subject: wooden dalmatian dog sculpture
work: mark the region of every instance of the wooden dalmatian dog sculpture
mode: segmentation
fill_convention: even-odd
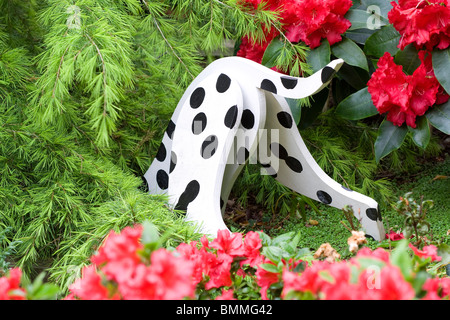
[[[246,161],[254,156],[259,148],[257,161],[262,164],[264,170],[286,186],[303,195],[340,209],[349,204],[368,235],[377,240],[384,240],[385,233],[376,201],[366,196],[345,188],[329,177],[314,160],[306,147],[294,122],[289,106],[283,97],[299,99],[310,96],[324,88],[343,64],[343,59],[334,60],[321,70],[306,78],[296,78],[280,74],[257,63],[240,57],[230,57],[217,60],[209,65],[191,84],[182,97],[170,121],[155,159],[145,175],[151,194],[167,194],[174,209],[185,211],[187,220],[198,222],[202,232],[216,236],[219,229],[227,229],[222,216],[232,186]],[[263,148],[269,152],[270,156],[264,156]],[[269,139],[260,132],[270,133]]]

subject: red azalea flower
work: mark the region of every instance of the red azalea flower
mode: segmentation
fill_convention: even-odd
[[[426,47],[430,52],[434,47],[441,49],[446,49],[450,44],[450,2],[447,0],[431,0],[427,1],[419,0],[399,0],[398,3],[390,2],[393,7],[388,14],[389,22],[398,30],[401,36],[399,44],[399,48],[403,50],[408,44],[412,43],[418,48]]]
[[[227,290],[223,289],[221,295],[215,298],[215,300],[236,300],[238,299],[234,298],[233,291],[232,289]]]
[[[447,278],[428,278],[422,288],[424,290],[427,292],[424,298],[423,296],[424,301],[425,300],[440,300],[444,298],[450,298],[450,277],[445,277]]]
[[[389,252],[385,250],[382,248],[378,248],[372,251],[369,247],[364,247],[359,250],[356,256],[356,258],[362,257],[366,257],[373,258],[380,260],[386,263],[389,263],[389,256],[390,258]]]
[[[22,275],[22,271],[18,268],[14,268],[9,271],[8,276],[0,278],[0,300],[25,300],[26,296],[26,293],[24,289],[19,287]]]
[[[69,287],[70,293],[79,299],[86,300],[108,300],[112,298],[109,296],[109,292],[107,288],[102,285],[102,280],[101,276],[97,272],[95,265],[90,265],[83,268],[82,273],[82,277],[78,279],[71,285]],[[113,295],[112,299],[118,299],[118,295]]]
[[[409,300],[414,298],[415,292],[410,283],[404,280],[403,276],[400,270],[397,266],[389,265],[382,268],[380,274],[380,287],[378,288],[371,289],[371,291],[377,300]]]
[[[415,292],[410,283],[405,280],[398,266],[388,265],[383,267],[380,271],[374,272],[367,269],[362,272],[359,276],[358,283],[359,284],[357,293],[358,299],[371,300],[409,300],[415,298]]]
[[[149,276],[151,271],[149,267],[142,263],[135,266],[131,275],[126,278],[119,278],[121,279],[118,283],[118,290],[123,300],[153,300],[158,299],[157,290],[156,284],[152,282]]]
[[[389,234],[386,234],[386,238],[390,239],[392,241],[398,241],[404,239],[404,237],[403,233],[397,233],[392,230],[391,230]]]
[[[293,272],[286,270],[283,271],[283,279],[284,283],[283,296],[291,290],[302,292],[308,291],[315,295],[318,293],[322,285],[325,280],[320,276],[320,272],[326,270],[330,265],[330,263],[323,261],[313,261],[312,265],[308,267],[299,275]]]
[[[439,256],[437,254],[437,247],[433,245],[426,246],[425,245],[421,251],[410,243],[409,246],[413,251],[415,255],[416,255],[421,258],[426,258],[430,257],[431,259],[431,261],[439,261],[443,258]]]
[[[269,287],[273,284],[278,282],[280,280],[279,277],[279,273],[274,273],[267,271],[264,269],[260,267],[258,267],[256,273],[257,283],[261,288],[260,292],[263,300],[268,300],[267,291]],[[270,264],[275,265],[273,262],[266,258],[263,262],[265,264]]]
[[[241,266],[245,264],[249,264],[252,268],[263,262],[263,256],[261,255],[260,250],[262,247],[262,240],[257,232],[250,231],[246,234],[244,242],[244,255],[247,259],[241,262]]]
[[[147,277],[148,282],[154,286],[157,299],[166,300],[179,300],[188,297],[194,297],[195,287],[192,282],[191,278],[193,270],[193,266],[190,261],[182,257],[176,257],[171,253],[165,249],[161,248],[153,252],[151,256],[151,263]]]
[[[142,244],[140,243],[143,227],[141,226],[137,226],[133,228],[129,227],[124,228],[119,235],[112,230],[111,231],[98,251],[91,259],[92,263],[98,267],[102,267],[102,271],[107,277],[110,280],[116,281],[120,283],[131,277],[137,264],[141,263],[141,259],[137,252],[139,250],[143,248]]]
[[[181,255],[190,260],[193,264],[192,282],[195,286],[202,281],[204,276],[205,275],[209,274],[210,270],[217,262],[216,256],[212,253],[207,251],[206,248],[208,248],[208,241],[206,237],[202,237],[202,243],[205,245],[200,249],[197,248],[197,242],[194,241],[189,244],[181,243],[176,249]]]
[[[273,0],[269,1],[265,1],[267,10],[278,12],[280,21],[282,23],[287,39],[292,42],[304,41],[312,49],[319,46],[322,39],[327,39],[331,45],[342,40],[341,35],[352,25],[344,16],[352,5],[352,0],[302,0],[292,1]],[[266,38],[262,43],[257,43],[247,36],[243,38],[237,55],[261,63],[265,51],[270,42],[279,35],[279,31],[269,26],[265,26],[266,30],[265,32]],[[246,0],[241,2],[245,7],[245,3],[255,9],[261,4],[262,0]]]
[[[128,259],[136,263],[140,263],[140,258],[136,251],[143,248],[140,242],[143,228],[142,226],[137,226],[133,228],[129,227],[124,228],[118,235],[112,229],[102,245],[97,252],[91,259],[92,263],[99,266],[106,262],[117,261]]]
[[[218,233],[217,238],[211,242],[211,247],[217,249],[219,253],[224,253],[229,255],[233,257],[237,256],[241,256],[245,253],[243,244],[242,239],[242,233],[231,233],[227,230],[219,230]]]
[[[209,277],[209,281],[205,285],[205,289],[208,290],[214,288],[219,288],[223,286],[232,286],[231,273],[230,274],[231,266],[232,261],[233,263],[233,258],[227,254],[223,253],[218,253],[218,254],[215,260],[210,266],[209,272],[207,274]]]
[[[410,79],[413,89],[411,93],[410,103],[410,107],[413,113],[417,116],[421,116],[427,111],[429,107],[435,104],[436,100],[436,96],[439,89],[440,84],[435,77],[431,67],[431,54],[426,57],[427,62],[422,58],[422,63],[414,72]],[[424,51],[419,52],[419,56],[423,56]],[[427,64],[429,64],[430,68],[427,68]]]

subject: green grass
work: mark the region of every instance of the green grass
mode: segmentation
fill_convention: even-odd
[[[413,197],[418,201],[422,195],[424,200],[434,200],[434,206],[429,211],[426,219],[431,225],[431,234],[433,241],[450,243],[450,236],[446,234],[450,228],[450,156],[439,162],[427,162],[421,165],[421,170],[408,176],[403,175],[392,178],[397,187],[393,195],[394,203],[407,192],[413,192]],[[277,217],[277,221],[273,221],[268,225],[263,225],[262,229],[272,237],[291,231],[300,232],[301,236],[299,247],[309,248],[315,251],[321,244],[328,242],[344,257],[349,254],[348,250],[347,239],[351,234],[340,222],[344,221],[348,226],[342,211],[322,204],[317,204],[320,214],[308,209],[306,220],[312,219],[318,221],[318,225],[313,226],[306,224],[297,214],[293,213],[288,216]],[[404,223],[404,217],[399,214],[392,208],[388,206],[382,213],[384,225],[387,233],[390,227],[395,231],[402,230]],[[369,240],[369,246],[373,248],[380,244],[374,240]],[[441,179],[434,179],[439,175]],[[272,213],[266,213],[267,217]],[[259,231],[261,228],[253,228]]]

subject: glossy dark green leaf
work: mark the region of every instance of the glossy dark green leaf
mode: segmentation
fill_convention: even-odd
[[[348,30],[367,29],[375,29],[371,26],[375,25],[379,28],[389,23],[387,19],[382,16],[378,15],[378,12],[373,12],[370,10],[350,9],[345,16],[346,19],[350,21],[352,25]]]
[[[399,51],[398,44],[400,39],[400,35],[396,29],[392,25],[388,25],[383,27],[379,30],[373,34],[367,39],[365,44],[364,51],[366,55],[370,55],[375,57],[379,57],[383,56],[385,52],[389,52],[391,55],[395,55]]]
[[[408,131],[405,125],[400,127],[395,125],[391,122],[385,119],[381,124],[378,131],[378,136],[376,140],[374,145],[375,149],[375,156],[377,164],[383,156],[384,157],[393,151],[399,148],[403,142]]]
[[[298,127],[301,130],[305,129],[311,125],[321,113],[328,98],[329,92],[329,88],[325,88],[313,96],[312,95],[311,103],[311,107],[301,107],[301,114],[300,121]]]
[[[293,118],[293,119],[297,126],[299,122],[301,117],[301,110],[302,108],[299,100],[297,99],[286,98],[286,100],[290,108]]]
[[[350,39],[354,41],[356,43],[364,45],[366,41],[371,35],[377,31],[378,30],[362,29],[354,29],[352,30],[348,30],[345,32],[345,36]]]
[[[437,106],[433,107],[426,112],[426,116],[430,123],[437,129],[449,135],[450,135],[450,100],[445,103]]]
[[[340,103],[337,107],[335,112],[339,116],[346,119],[353,120],[357,120],[369,117],[378,114],[378,111],[374,105],[367,87],[366,87],[349,96]]]
[[[418,51],[412,43],[404,48],[404,50],[401,50],[395,55],[394,60],[395,63],[403,66],[403,71],[411,76],[415,70],[420,66],[421,62],[418,55]]]
[[[449,93],[450,91],[450,48],[445,50],[441,50],[435,49],[432,53],[432,61],[434,72],[436,77],[447,93]]]
[[[368,81],[369,81],[370,77],[369,73],[367,71],[357,67],[351,66],[345,63],[344,64],[340,69],[338,73],[338,76],[344,80],[356,90],[360,90],[366,87]]]
[[[276,66],[276,61],[282,50],[284,46],[284,43],[280,39],[276,37],[270,43],[267,47],[264,53],[261,64],[269,68]]]
[[[422,116],[423,117],[417,117],[416,120],[416,128],[414,129],[408,126],[408,130],[412,133],[412,137],[415,144],[421,148],[424,149],[426,148],[430,140],[431,135],[428,121],[426,117]]]
[[[361,68],[368,71],[368,66],[366,57],[364,53],[361,49],[356,43],[349,39],[343,37],[342,41],[335,44],[331,48],[332,52],[335,56],[344,60],[347,64]]]
[[[375,8],[380,10],[380,15],[384,18],[388,19],[388,12],[392,9],[392,5],[389,3],[392,1],[380,0],[361,0],[361,6],[357,9],[365,10],[373,8],[372,10],[376,9]]]
[[[325,41],[322,41],[321,45],[313,50],[309,51],[308,54],[306,61],[311,67],[313,72],[319,71],[321,69],[327,65],[330,61],[330,56],[331,54],[329,42],[327,40],[323,40]]]

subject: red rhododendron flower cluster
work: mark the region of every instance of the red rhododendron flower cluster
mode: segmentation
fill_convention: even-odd
[[[380,113],[387,113],[387,120],[391,121],[394,125],[400,126],[404,123],[413,128],[416,128],[416,117],[424,114],[432,106],[436,103],[442,103],[448,100],[449,96],[444,92],[433,71],[431,61],[431,55],[424,51],[419,51],[419,57],[422,63],[414,72],[412,75],[406,75],[403,71],[403,67],[395,64],[393,57],[387,52],[378,60],[378,67],[368,82],[368,88],[375,106]]]
[[[287,39],[294,43],[302,41],[313,49],[319,46],[322,39],[327,39],[331,45],[342,40],[341,35],[352,25],[344,16],[352,5],[352,0],[271,0],[267,1],[257,0],[244,0],[240,3],[244,5],[249,5],[256,9],[262,2],[266,3],[266,8],[272,11],[278,12],[280,21],[283,26],[283,31]],[[237,55],[261,63],[262,58],[267,47],[272,40],[280,34],[279,30],[269,26],[265,26],[265,33],[266,37],[264,43],[258,43],[254,41],[249,37],[243,38]]]
[[[445,49],[449,47],[450,43],[450,0],[400,0],[397,2],[391,2],[393,8],[388,14],[389,20],[401,35],[399,48],[403,50],[407,45],[412,43],[419,49],[424,47],[430,51],[434,48]]]

